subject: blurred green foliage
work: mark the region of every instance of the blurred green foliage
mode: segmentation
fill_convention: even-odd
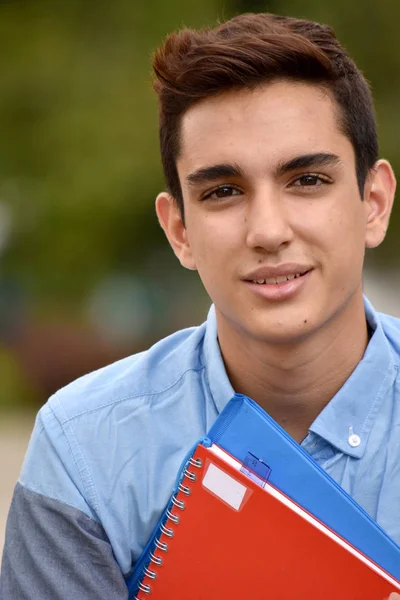
[[[34,295],[39,311],[44,301],[47,311],[54,302],[67,308],[106,273],[117,267],[136,269],[148,249],[162,242],[162,237],[153,214],[153,197],[163,185],[158,155],[156,101],[151,89],[150,54],[169,31],[183,24],[194,26],[212,24],[217,14],[215,0],[192,3],[156,0],[141,2],[126,0],[98,3],[81,0],[60,2],[29,1],[0,4],[0,198],[11,204],[15,221],[12,242],[3,261],[3,271],[17,277],[28,291]]]
[[[168,32],[185,25],[194,27],[211,25],[244,11],[268,11],[308,18],[331,24],[372,85],[377,109],[382,152],[397,167],[400,162],[397,142],[400,137],[400,119],[397,100],[400,86],[400,51],[398,47],[397,28],[400,4],[394,0],[363,0],[324,2],[317,0],[204,0],[200,3],[181,0],[150,0],[146,2],[123,0],[96,3],[89,0],[17,0],[0,2],[0,290],[19,289],[27,312],[39,319],[87,319],[84,306],[87,296],[101,281],[118,272],[143,275],[150,264],[154,280],[167,289],[174,280],[176,297],[181,293],[177,262],[168,248],[154,215],[153,200],[163,185],[158,149],[156,100],[151,88],[150,56]],[[26,399],[24,378],[19,376],[14,356],[8,356],[6,346],[0,348],[0,379],[7,372],[11,393],[0,390],[0,407],[10,395]],[[399,257],[400,212],[395,209],[390,234],[374,260],[395,264]],[[3,301],[1,305],[0,330],[9,317]],[[11,293],[10,316],[17,302]]]
[[[39,400],[38,395],[29,381],[15,356],[7,348],[0,344],[0,378],[1,384],[0,409],[14,409],[18,407],[22,404],[28,405],[28,406],[37,404]]]

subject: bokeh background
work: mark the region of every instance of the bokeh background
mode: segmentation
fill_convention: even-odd
[[[210,303],[195,274],[181,269],[166,242],[154,214],[154,198],[164,185],[158,151],[156,100],[151,89],[150,56],[169,31],[184,26],[209,26],[245,11],[268,11],[313,19],[330,24],[371,83],[376,105],[382,156],[390,159],[398,173],[400,165],[400,54],[398,30],[400,3],[396,0],[203,0],[197,3],[184,0],[116,0],[95,3],[89,0],[1,0],[0,7],[0,554],[3,542],[5,517],[35,413],[52,392],[80,375],[147,346],[176,329],[203,321]],[[388,237],[382,247],[368,255],[365,282],[367,293],[379,309],[399,315],[400,210],[395,208]]]

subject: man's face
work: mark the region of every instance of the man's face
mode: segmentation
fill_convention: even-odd
[[[365,246],[368,203],[362,201],[357,184],[354,151],[350,142],[339,129],[333,102],[324,91],[317,87],[300,83],[276,82],[252,91],[233,91],[198,103],[183,116],[181,128],[182,149],[177,165],[183,193],[188,251],[182,261],[187,267],[197,269],[205,287],[216,307],[219,323],[244,335],[270,343],[290,343],[310,334],[328,322],[355,297],[361,295],[361,277]]]

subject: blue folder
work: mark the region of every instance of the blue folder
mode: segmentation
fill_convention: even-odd
[[[236,394],[227,404],[208,433],[208,438],[239,460],[244,463],[249,452],[267,464],[271,470],[268,481],[283,492],[375,562],[400,582],[400,548],[380,527],[309,455],[301,446],[297,443],[256,403],[244,395]]]

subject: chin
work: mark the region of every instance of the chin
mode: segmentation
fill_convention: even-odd
[[[258,340],[264,343],[269,345],[282,346],[286,345],[290,346],[299,344],[309,337],[312,333],[312,331],[304,329],[295,333],[293,329],[289,331],[269,331],[262,335],[257,336]]]
[[[303,317],[300,319],[281,319],[272,323],[263,322],[258,324],[254,323],[250,324],[247,330],[251,336],[264,343],[277,345],[288,344],[296,344],[304,340],[313,334],[316,330],[315,322],[311,322],[311,319]]]

